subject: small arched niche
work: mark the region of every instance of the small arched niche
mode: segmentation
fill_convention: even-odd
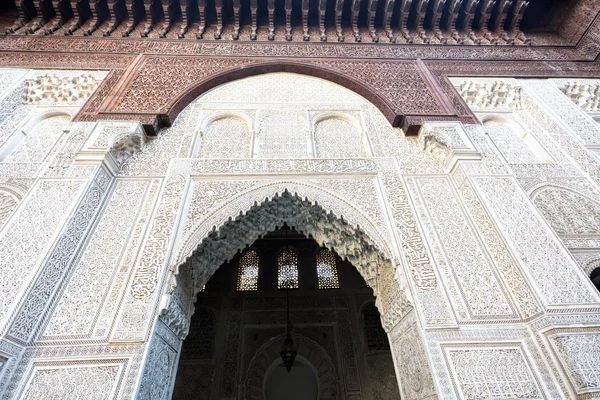
[[[69,114],[54,112],[33,118],[26,122],[20,130],[14,133],[10,141],[0,153],[0,161],[9,162],[24,162],[31,163],[42,162],[62,133],[65,126],[72,120]]]
[[[327,114],[317,118],[314,123],[314,134],[315,156],[318,158],[362,158],[367,156],[367,152],[363,135],[363,131],[360,123],[350,116],[334,114]]]
[[[237,113],[220,113],[209,118],[201,125],[198,150],[194,152],[194,157],[205,158],[220,158],[224,159],[239,158],[247,158],[251,157],[252,136],[252,121],[247,117]]]
[[[492,140],[504,157],[508,163],[550,163],[553,161],[551,156],[532,134],[528,132],[519,124],[513,120],[503,117],[494,115],[484,118],[483,124],[487,129]]]

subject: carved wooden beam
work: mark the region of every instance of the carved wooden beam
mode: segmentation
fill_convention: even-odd
[[[181,25],[180,30],[177,35],[178,38],[184,38],[185,34],[188,31],[190,22],[189,17],[189,13],[191,5],[195,0],[179,0],[180,13],[181,17]]]
[[[257,38],[257,13],[258,5],[257,0],[250,0],[251,18],[251,30],[250,39],[252,40],[256,40]]]
[[[268,39],[270,40],[274,40],[275,38],[274,18],[275,4],[275,0],[268,0],[268,10],[269,30]]]
[[[516,1],[511,11],[510,15],[510,19],[509,26],[507,31],[513,34],[515,34],[519,32],[524,13],[530,2],[529,0],[516,0]]]
[[[344,40],[343,31],[341,21],[342,23],[342,15],[344,0],[336,0],[335,9],[335,24],[338,41],[343,42]]]
[[[447,10],[448,16],[445,27],[443,28],[450,36],[454,36],[456,29],[456,23],[460,9],[461,5],[463,4],[463,0],[449,0],[450,2]]]
[[[465,0],[466,3],[464,7],[462,15],[462,19],[458,28],[460,30],[469,35],[472,31],[472,24],[475,16],[475,12],[481,0]]]
[[[217,19],[217,29],[215,33],[214,34],[214,38],[217,39],[221,39],[223,28],[223,6],[224,8],[223,0],[215,0],[215,4]]]
[[[292,29],[291,22],[292,4],[292,0],[285,0],[285,9],[286,25],[285,30],[286,28],[286,35],[285,33],[286,40],[291,41],[292,39]]]
[[[396,0],[386,0],[384,8],[384,29],[388,38],[391,42],[395,42],[395,38],[391,26],[392,15],[393,13]]]
[[[50,35],[61,27],[73,16],[73,12],[69,0],[52,0],[52,6],[55,12],[55,15],[59,17],[51,24],[47,25],[44,31],[44,35]]]
[[[239,0],[233,0],[234,22],[234,29],[232,33],[232,39],[234,40],[238,40],[239,38],[240,26],[240,17],[241,1]]]
[[[445,40],[443,36],[441,27],[440,22],[446,1],[447,0],[433,0],[432,7],[431,24],[431,28],[435,35],[441,42],[445,43]]]
[[[205,31],[206,27],[206,13],[207,1],[205,0],[197,0],[198,9],[199,13],[199,26],[198,31],[196,35],[197,39],[201,39]]]
[[[179,11],[180,7],[179,4],[179,0],[164,0],[158,1],[162,6],[162,10],[163,24],[163,28],[159,33],[159,37],[165,38],[167,34],[170,30],[174,22],[176,22],[179,17]],[[158,20],[160,17],[156,19],[158,23]]]
[[[13,25],[5,30],[5,34],[11,34],[13,33],[22,27],[33,18],[36,16],[36,10],[32,0],[20,0],[17,5],[18,14],[18,18],[13,24]]]
[[[36,16],[32,25],[27,29],[26,34],[33,34],[48,22],[52,18],[56,15],[54,10],[53,5],[51,0],[34,0],[34,5],[36,12]]]
[[[371,38],[373,42],[378,42],[379,38],[376,31],[375,25],[375,21],[378,4],[380,0],[369,0],[368,5],[368,27]]]
[[[503,29],[505,23],[508,16],[508,13],[513,3],[513,0],[500,0],[497,4],[496,12],[492,16],[490,23],[490,31],[498,32]]]
[[[158,23],[162,14],[163,2],[162,0],[145,0],[143,1],[146,20],[146,24],[143,31],[140,35],[142,37],[147,37],[149,33],[153,30],[154,26]],[[168,11],[164,18],[168,20]],[[167,2],[170,0],[165,0],[163,1]]]
[[[482,31],[486,31],[489,23],[494,6],[496,4],[496,0],[482,0],[482,4],[478,12],[478,19],[474,30],[481,32]]]
[[[303,40],[305,41],[309,41],[310,39],[309,29],[308,22],[309,4],[309,0],[302,0],[302,12],[303,34]]]
[[[133,31],[139,22],[144,18],[145,14],[145,8],[143,4],[143,0],[125,0],[125,6],[127,11],[127,15],[126,19],[128,19],[129,23],[126,29],[122,34],[123,37],[128,37]]]
[[[429,0],[417,0],[415,23],[417,33],[421,38],[424,42],[428,42],[429,40],[426,35],[425,28],[424,29],[425,18],[429,2]]]
[[[103,36],[110,36],[127,15],[127,11],[125,5],[124,0],[106,0],[106,10],[107,14],[106,18],[109,22],[109,28],[103,32]],[[98,7],[94,6],[94,15],[95,21],[88,29],[86,33],[87,35],[91,35],[95,30],[99,28],[103,21],[101,18],[100,3],[103,0],[96,0]]]
[[[412,38],[410,35],[408,28],[408,20],[413,0],[401,0],[402,2],[399,9],[398,16],[398,25],[400,28],[402,36],[406,39],[408,43],[412,42]]]
[[[72,24],[64,29],[64,35],[70,35],[82,26],[92,14],[92,12],[88,0],[71,0],[71,9],[73,10],[73,14],[72,18],[74,21]]]
[[[323,41],[327,41],[327,37],[325,25],[326,10],[327,0],[319,0],[319,18],[320,40]]]
[[[360,9],[360,4],[361,0],[352,0],[351,11],[351,24],[354,36],[356,42],[361,42],[362,38],[359,31],[358,25],[358,21]]]

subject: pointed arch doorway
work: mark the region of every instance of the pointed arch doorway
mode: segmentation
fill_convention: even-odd
[[[253,400],[290,400],[339,399],[355,396],[365,399],[395,400],[400,398],[390,348],[377,311],[374,327],[372,315],[375,300],[372,290],[354,266],[335,253],[321,246],[314,240],[295,230],[289,231],[289,243],[285,245],[283,230],[277,229],[260,238],[220,266],[198,295],[189,333],[183,344],[173,399],[222,399],[232,397]],[[290,287],[290,319],[294,327],[292,336],[298,350],[297,358],[289,374],[282,364],[280,354],[286,331],[286,287]]]

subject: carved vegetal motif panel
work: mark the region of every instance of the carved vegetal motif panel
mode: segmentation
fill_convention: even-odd
[[[361,132],[357,130],[355,126],[344,119],[331,117],[320,121],[315,125],[314,132],[314,137],[316,157],[323,158],[362,158],[366,157],[365,147]]]
[[[308,123],[306,116],[299,112],[289,111],[262,111],[259,116],[259,121],[257,125],[257,129],[255,153],[255,157],[260,158],[306,158],[312,156],[312,145]]]
[[[121,365],[81,365],[47,366],[49,367],[36,366],[21,398],[29,400],[48,398],[64,399],[68,398],[93,399],[101,400],[115,398],[115,389],[121,370]]]
[[[596,123],[590,118],[586,116],[584,112],[565,96],[557,87],[546,81],[538,80],[524,80],[523,85],[531,95],[547,108],[551,117],[560,120],[562,124],[568,128],[570,132],[581,140],[586,145],[600,145],[600,125]]]
[[[0,146],[5,145],[17,127],[24,122],[25,119],[28,114],[35,106],[30,104],[25,104],[23,100],[25,88],[25,83],[19,83],[16,87],[12,88],[10,92],[5,95],[0,101]]]
[[[554,84],[575,104],[588,113],[595,113],[600,112],[600,81],[588,79],[579,79],[575,80],[565,79],[553,79],[549,81]]]
[[[561,329],[556,333],[551,331],[548,338],[552,348],[558,357],[563,368],[576,391],[579,393],[591,391],[598,391],[600,388],[600,333],[594,332],[578,332],[575,330]]]
[[[516,314],[509,295],[499,279],[494,261],[481,245],[478,235],[467,219],[448,180],[443,178],[416,178],[408,180],[408,186],[415,197],[415,204],[420,211],[420,220],[426,232],[426,239],[432,243],[431,247],[436,259],[438,267],[443,275],[454,305],[458,308],[461,303],[465,302],[466,310],[459,309],[459,317],[467,319],[514,319]]]
[[[56,71],[48,72],[41,71],[35,72],[36,76],[25,80],[26,87],[25,100],[28,103],[38,104],[67,105],[82,105],[91,95],[97,88],[106,74],[105,72],[83,72],[67,71],[69,72]]]
[[[72,275],[63,295],[57,305],[43,335],[44,340],[52,339],[89,336],[99,316],[100,308],[105,301],[110,288],[118,274],[126,276],[131,266],[131,256],[123,257],[136,249],[128,249],[129,245],[136,245],[139,241],[132,230],[145,209],[139,205],[145,199],[151,203],[158,187],[147,180],[119,180],[109,201]]]
[[[12,213],[16,208],[18,204],[20,199],[19,199],[13,194],[7,191],[0,190],[0,231],[4,224]]]
[[[572,235],[593,236],[600,235],[600,204],[587,197],[566,188],[554,187],[548,187],[537,190],[532,196],[535,204],[558,235]]]
[[[210,123],[206,130],[202,135],[200,149],[198,157],[203,158],[221,158],[225,159],[240,158],[247,158],[251,157],[251,146],[252,140],[251,133],[246,122],[238,118],[232,117],[227,117],[216,120]]]
[[[462,348],[446,347],[445,354],[452,373],[452,379],[461,399],[465,400],[486,399],[547,399],[540,388],[535,375],[521,347],[517,345],[509,347],[500,346],[494,347],[474,347],[466,346]]]
[[[27,70],[19,69],[0,69],[0,98],[7,94],[6,91],[12,86],[16,83],[26,74]]]
[[[64,128],[71,118],[65,115],[60,116],[55,116],[43,119],[39,122],[29,131],[24,132],[25,136],[16,148],[4,162],[42,162],[56,141],[63,132]]]
[[[496,223],[501,226],[506,236],[521,259],[522,265],[529,273],[530,277],[539,289],[546,303],[551,305],[592,303],[598,301],[598,295],[592,291],[591,285],[576,266],[565,249],[551,233],[525,194],[515,181],[509,178],[473,178],[474,182],[496,218]]]
[[[42,181],[36,186],[17,216],[11,220],[11,224],[5,229],[4,233],[0,239],[3,244],[0,248],[0,272],[3,278],[0,294],[0,317],[4,318],[11,305],[15,302],[17,294],[21,289],[24,282],[35,272],[39,262],[43,259],[47,250],[63,220],[78,198],[78,193],[82,185],[82,181],[63,181]],[[23,246],[27,246],[27,251],[23,251]]]
[[[525,140],[527,133],[517,128],[515,123],[511,123],[497,120],[491,120],[484,123],[491,138],[502,154],[508,163],[538,163],[542,161],[541,157],[535,153],[533,149]]]

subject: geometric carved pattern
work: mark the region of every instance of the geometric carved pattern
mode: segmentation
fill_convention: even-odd
[[[600,389],[600,334],[584,333],[586,334],[562,334],[552,337],[550,340],[554,347],[557,351],[568,372],[577,390],[594,389]]]
[[[298,289],[298,262],[296,251],[286,249],[279,254],[278,261],[278,289]]]
[[[335,256],[329,249],[321,249],[316,254],[316,265],[318,284],[319,289],[335,289],[339,288],[339,284]]]
[[[25,102],[30,103],[50,102],[55,103],[72,103],[86,100],[93,93],[100,83],[92,74],[82,74],[78,76],[61,78],[54,73],[47,73],[34,79],[29,79],[25,81],[27,86]]]
[[[258,253],[254,250],[247,250],[241,255],[239,259],[237,291],[256,291],[258,287],[259,260]]]
[[[107,399],[112,397],[113,387],[117,379],[120,369],[118,365],[111,366],[96,366],[66,367],[60,368],[56,367],[40,368],[35,369],[34,374],[29,383],[25,393],[22,398],[28,400],[45,399],[63,399],[72,398],[102,400]]]
[[[332,117],[321,120],[315,125],[314,136],[316,152],[316,157],[321,158],[341,158],[345,159],[354,158],[364,158],[366,154],[361,135],[352,124],[341,118]]]
[[[591,236],[600,235],[600,204],[573,191],[557,187],[549,187],[536,191],[533,198],[536,205],[557,234],[562,235],[578,235]]]
[[[210,123],[202,137],[202,142],[198,158],[223,158],[227,159],[238,158],[246,158],[250,157],[250,152],[251,136],[247,125],[243,120],[233,117],[224,117]]]
[[[462,396],[465,400],[486,399],[542,399],[543,397],[534,379],[531,371],[520,348],[477,349],[472,347],[471,349],[448,349],[447,353],[456,374],[456,380],[458,381]]]

